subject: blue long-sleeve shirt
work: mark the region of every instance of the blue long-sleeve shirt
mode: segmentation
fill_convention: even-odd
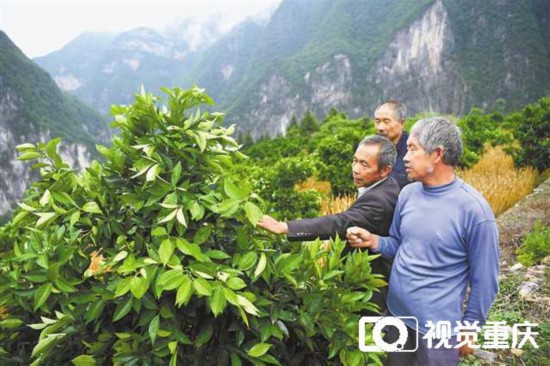
[[[456,321],[479,321],[480,326],[484,324],[489,310],[498,291],[499,254],[497,225],[492,210],[482,195],[459,178],[455,178],[452,183],[435,187],[425,186],[419,182],[407,185],[400,193],[390,230],[390,237],[380,237],[378,251],[385,257],[394,258],[389,287],[388,308],[394,316],[413,316],[417,318],[420,332],[425,335],[427,321],[451,321],[452,327],[456,326]],[[464,298],[468,284],[472,288],[466,310],[463,312]],[[414,322],[410,320],[404,322],[410,327],[414,328]]]

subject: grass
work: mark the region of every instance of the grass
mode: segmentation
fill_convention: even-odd
[[[471,169],[458,171],[457,175],[478,190],[484,196],[491,206],[496,216],[504,212],[533,191],[537,177],[537,173],[535,169],[531,168],[524,168],[518,169],[514,167],[513,159],[509,156],[499,147],[495,148],[489,147],[481,158]]]
[[[548,301],[550,294],[550,269],[547,268],[544,275],[544,279],[542,287],[537,292],[537,297],[535,301],[523,299],[518,295],[518,287],[525,279],[521,273],[517,274],[508,274],[500,283],[499,293],[492,307],[488,317],[488,321],[504,321],[511,326],[516,323],[520,323],[528,321],[539,325],[532,330],[539,333],[533,337],[539,348],[535,348],[528,343],[520,350],[499,350],[497,353],[498,361],[508,365],[550,365],[550,304]],[[472,357],[471,359],[461,365],[474,365],[476,360]]]

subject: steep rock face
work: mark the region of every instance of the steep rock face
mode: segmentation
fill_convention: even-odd
[[[251,135],[255,138],[268,134],[272,136],[278,134],[285,134],[293,115],[302,116],[307,112],[308,108],[312,108],[312,112],[317,115],[325,115],[331,107],[347,109],[352,101],[351,87],[353,78],[350,59],[346,55],[337,54],[330,60],[303,75],[306,88],[306,92],[301,93],[293,84],[280,74],[273,75],[259,85],[258,102],[249,112],[252,120],[265,122],[257,124],[257,128],[252,128]]]
[[[405,102],[412,114],[422,111],[433,111],[457,114],[463,111],[465,106],[464,95],[469,91],[458,72],[458,66],[453,56],[454,38],[449,23],[447,12],[441,1],[437,1],[422,17],[407,28],[400,31],[394,38],[365,80],[365,99],[368,107],[366,112],[371,114],[379,103],[387,99],[397,99]]]
[[[286,129],[290,122],[294,112],[304,111],[306,107],[306,103],[300,98],[299,94],[293,94],[292,86],[281,74],[275,74],[261,84],[258,91],[257,102],[254,108],[250,110],[249,118],[256,121],[263,121],[254,126],[251,131],[251,135],[255,138],[267,135],[273,136],[279,134],[286,134]]]
[[[315,106],[315,113],[319,115],[325,115],[331,107],[341,108],[346,108],[350,107],[352,100],[352,95],[351,90],[353,79],[352,66],[350,58],[346,55],[342,54],[336,54],[331,60],[318,67],[311,73],[307,73],[305,77],[306,83],[311,89],[309,104]]]

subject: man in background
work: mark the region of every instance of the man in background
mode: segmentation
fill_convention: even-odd
[[[388,100],[376,108],[375,113],[375,125],[376,133],[387,138],[393,142],[397,150],[397,155],[396,162],[390,175],[395,178],[402,189],[408,182],[403,161],[403,158],[407,151],[407,146],[406,142],[408,137],[404,129],[407,111],[405,104],[395,100]]]

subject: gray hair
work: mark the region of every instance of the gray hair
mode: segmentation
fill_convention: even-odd
[[[398,121],[401,121],[406,119],[407,115],[407,109],[405,104],[396,100],[391,99],[386,101],[381,104],[376,108],[375,113],[376,114],[381,107],[385,105],[389,105],[394,111],[396,115]]]
[[[397,157],[397,153],[396,146],[387,138],[383,136],[379,135],[372,135],[364,138],[359,144],[359,146],[364,145],[372,145],[379,146],[378,165],[378,170],[381,171],[385,166],[389,166],[393,168]]]
[[[431,154],[437,147],[442,147],[444,151],[443,158],[443,162],[447,165],[455,167],[459,164],[460,158],[463,152],[463,146],[461,132],[458,126],[454,123],[442,117],[433,117],[420,120],[414,124],[409,134],[417,138],[418,142],[427,153]]]

